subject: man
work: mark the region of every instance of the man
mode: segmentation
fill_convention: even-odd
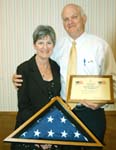
[[[102,39],[93,35],[87,34],[85,31],[85,26],[87,18],[84,12],[81,7],[75,4],[69,4],[64,7],[61,15],[62,17],[64,28],[68,34],[68,36],[60,40],[57,44],[54,50],[53,59],[59,64],[61,72],[61,84],[62,82],[61,96],[64,100],[66,99],[67,79],[68,62],[69,60],[70,50],[72,43],[72,41],[75,41],[76,45],[77,53],[77,75],[109,75],[109,74],[113,76],[114,86],[114,91],[116,91],[116,69],[115,60],[113,56],[112,51],[109,45]],[[79,105],[77,104],[73,109],[73,111],[84,123],[95,135],[103,144],[104,140],[104,136],[106,127],[106,122],[105,115],[103,107],[101,107],[101,104],[94,103],[86,100],[82,100]],[[13,77],[13,81],[16,87],[17,86],[21,86],[20,81],[23,81],[18,79],[19,76],[14,75]],[[74,146],[64,146],[63,150],[64,149],[73,150],[81,149],[80,147]],[[103,149],[101,148],[97,148],[93,147],[93,150],[98,149]],[[84,149],[92,149],[91,147],[89,148],[84,147]]]

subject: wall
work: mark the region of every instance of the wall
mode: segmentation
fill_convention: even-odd
[[[85,10],[87,14],[88,18],[86,29],[89,32],[94,33],[103,38],[111,45],[114,54],[116,59],[116,41],[115,43],[116,35],[116,0],[53,0],[0,0],[0,111],[17,111],[17,100],[16,91],[13,86],[11,79],[12,75],[15,71],[18,64],[32,56],[34,52],[32,45],[32,33],[35,28],[38,24],[48,24],[52,25],[55,29],[57,34],[57,38],[61,37],[66,34],[63,29],[62,22],[60,16],[62,8],[65,4],[73,2],[81,5]],[[112,110],[116,109],[116,106],[112,105],[108,109]]]

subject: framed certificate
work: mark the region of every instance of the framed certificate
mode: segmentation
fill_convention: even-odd
[[[112,76],[110,75],[105,75],[101,76],[93,75],[92,76],[88,75],[89,76],[83,75],[72,75],[70,78],[67,97],[67,102],[72,103],[76,103],[82,100],[89,100],[98,103],[114,103],[113,86]]]

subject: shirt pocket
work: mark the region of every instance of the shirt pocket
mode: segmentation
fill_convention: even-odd
[[[97,61],[95,59],[91,58],[85,59],[84,57],[83,62],[83,70],[85,74],[90,75],[99,75],[100,73],[101,68]]]

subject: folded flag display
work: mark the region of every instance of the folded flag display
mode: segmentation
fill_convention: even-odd
[[[101,143],[89,130],[81,121],[69,108],[63,101],[60,97],[54,97],[50,102],[34,115],[28,120],[24,123],[11,134],[6,138],[3,140],[6,142],[13,142],[32,143],[41,143],[50,144],[69,145],[78,145],[83,146],[81,145],[88,146],[103,146]]]
[[[88,139],[82,134],[81,133],[74,124],[70,122],[66,116],[57,108],[55,106],[49,110],[49,112],[40,118],[30,127],[25,132],[20,135],[20,138],[38,139],[39,139],[60,140],[84,141],[88,141]]]

